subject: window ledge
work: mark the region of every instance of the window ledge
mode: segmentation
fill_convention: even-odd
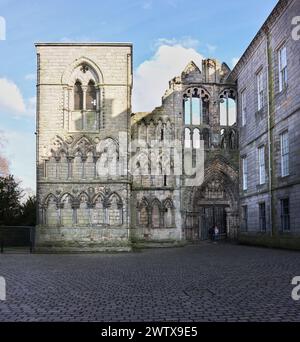
[[[263,115],[265,107],[264,105],[263,107],[255,112],[255,114],[256,116],[261,115]]]
[[[288,180],[290,177],[290,173],[289,175],[281,176],[278,177],[278,180]]]
[[[275,97],[279,97],[287,95],[288,87],[288,85],[287,85],[280,91],[278,90],[275,95]]]
[[[282,229],[278,232],[280,236],[284,237],[284,235],[288,236],[295,235],[295,234],[291,229],[289,230],[282,230]]]
[[[256,187],[257,190],[263,190],[266,186],[267,182],[266,182],[262,184],[257,184]]]

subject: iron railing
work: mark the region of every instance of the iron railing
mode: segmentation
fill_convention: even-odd
[[[30,253],[32,253],[34,246],[35,230],[35,226],[0,226],[0,253],[4,253],[5,248],[17,248],[24,247],[29,248]]]

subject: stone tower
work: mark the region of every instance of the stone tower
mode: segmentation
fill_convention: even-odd
[[[130,183],[128,173],[127,156],[130,122],[132,79],[132,45],[125,43],[36,43],[37,53],[37,172],[38,220],[36,239],[36,249],[41,250],[102,250],[109,249],[128,250],[130,215]]]

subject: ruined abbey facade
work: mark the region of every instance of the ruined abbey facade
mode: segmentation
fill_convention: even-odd
[[[299,96],[295,96],[296,79],[299,72],[299,59],[292,60],[297,54],[288,30],[289,23],[299,7],[299,1],[281,0],[271,14],[232,72],[226,64],[213,59],[205,59],[200,66],[191,61],[181,73],[170,80],[168,88],[162,98],[161,106],[150,112],[133,113],[131,108],[132,80],[132,45],[125,43],[36,43],[38,72],[37,91],[37,172],[38,224],[36,230],[35,245],[38,250],[98,251],[109,250],[130,250],[134,242],[175,244],[184,241],[208,240],[208,229],[217,225],[222,236],[234,239],[238,236],[263,239],[285,236],[290,238],[299,234],[299,169],[296,158],[289,159],[289,151],[300,152],[295,134],[288,135],[299,126],[298,108]]]
[[[229,77],[230,71],[226,64],[210,59],[204,60],[200,67],[191,61],[180,75],[171,80],[168,88],[162,99],[162,105],[149,113],[131,113],[132,76],[132,46],[128,44],[41,44],[37,44],[38,58],[38,187],[39,221],[36,237],[36,248],[100,250],[115,248],[128,250],[134,241],[178,242],[184,240],[204,240],[208,238],[208,229],[215,224],[219,226],[223,235],[235,236],[237,227],[238,205],[238,135],[236,123],[236,93],[235,84]],[[195,176],[197,166],[200,177]]]

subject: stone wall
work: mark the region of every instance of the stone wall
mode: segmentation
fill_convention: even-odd
[[[196,162],[195,157],[200,149],[200,141],[196,144],[193,137],[197,131],[204,147],[204,171],[206,186],[218,178],[222,188],[230,177],[232,197],[206,201],[206,206],[214,206],[215,202],[224,207],[231,207],[234,216],[237,212],[237,200],[238,138],[236,124],[221,124],[220,117],[220,104],[224,102],[229,98],[236,100],[234,82],[228,78],[230,71],[226,64],[208,58],[199,68],[192,60],[179,76],[173,78],[169,83],[169,87],[162,98],[162,105],[151,112],[134,113],[132,117],[132,141],[133,145],[131,169],[133,173],[132,194],[132,235],[136,240],[183,240],[187,238],[186,231],[186,212],[193,212],[199,222],[202,209],[195,204],[196,193],[202,192],[204,183],[200,180],[192,186],[187,186],[196,175],[187,176],[183,161],[186,157],[185,152],[190,153],[192,163]],[[195,101],[191,99],[196,99],[202,102],[202,119],[198,122],[185,122],[186,110],[185,101]],[[185,146],[187,137],[185,131],[189,130],[190,147]],[[231,224],[229,228],[236,230],[236,224]],[[194,226],[195,230],[204,228]]]

